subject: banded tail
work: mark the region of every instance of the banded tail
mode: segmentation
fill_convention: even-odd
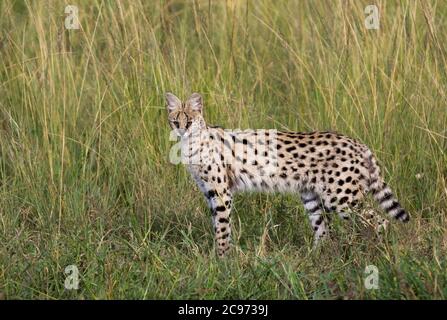
[[[404,210],[390,189],[383,180],[380,174],[380,169],[377,163],[375,158],[369,149],[367,150],[365,156],[366,163],[370,175],[369,190],[372,191],[373,196],[383,210],[391,217],[397,220],[404,222],[408,222],[410,218],[409,214]]]

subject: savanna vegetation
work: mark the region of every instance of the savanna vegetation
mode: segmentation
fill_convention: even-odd
[[[176,1],[33,1],[5,0],[0,2],[0,297],[8,299],[173,299],[177,298],[224,299],[445,299],[447,295],[447,100],[447,1],[321,1]],[[237,195],[233,212],[234,246],[229,257],[222,261],[215,256],[210,214],[203,198],[183,166],[168,162],[171,145],[163,95],[167,90],[184,97],[195,91],[203,94],[207,122],[229,128],[272,128],[297,131],[336,130],[367,143],[379,158],[384,174],[413,219],[407,224],[393,223],[383,239],[360,224],[335,222],[334,233],[324,246],[312,251],[312,232],[300,202],[294,195],[266,194]],[[365,6],[376,3],[380,13],[379,30],[365,28]],[[80,282],[78,290],[66,290],[64,269],[71,264],[79,269]],[[65,5],[77,5],[80,29],[65,29]],[[379,273],[379,289],[365,289],[365,266],[375,265]]]

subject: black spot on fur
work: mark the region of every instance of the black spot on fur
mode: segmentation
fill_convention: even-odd
[[[349,199],[347,196],[342,197],[339,201],[339,204],[343,204],[347,202]]]
[[[216,196],[216,194],[215,190],[209,190],[207,196],[209,198],[214,198],[212,197]]]

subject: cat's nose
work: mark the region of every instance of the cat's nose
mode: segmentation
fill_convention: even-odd
[[[179,135],[182,136],[183,136],[186,130],[184,129],[179,129],[181,128],[177,129]]]

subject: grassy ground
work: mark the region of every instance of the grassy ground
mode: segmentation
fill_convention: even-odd
[[[372,1],[96,1],[76,0],[81,24],[80,30],[64,30],[64,1],[4,1],[0,3],[0,298],[84,299],[123,298],[231,298],[314,299],[318,298],[403,299],[447,299],[447,98],[447,4],[443,1],[374,1],[380,8],[380,30],[366,30],[364,8]],[[208,122],[230,128],[273,128],[299,131],[332,129],[348,134],[369,145],[381,162],[387,179],[413,218],[409,225],[394,223],[382,241],[368,230],[353,224],[336,223],[334,237],[316,252],[311,250],[312,233],[299,201],[291,195],[238,195],[234,211],[234,248],[229,258],[221,262],[214,254],[210,218],[204,200],[183,167],[169,164],[168,155],[171,145],[162,93],[172,91],[183,97],[198,90],[205,98],[205,115]],[[79,269],[81,280],[78,291],[64,289],[64,267],[75,264]],[[366,265],[375,265],[379,272],[379,290],[367,290],[364,285]]]

